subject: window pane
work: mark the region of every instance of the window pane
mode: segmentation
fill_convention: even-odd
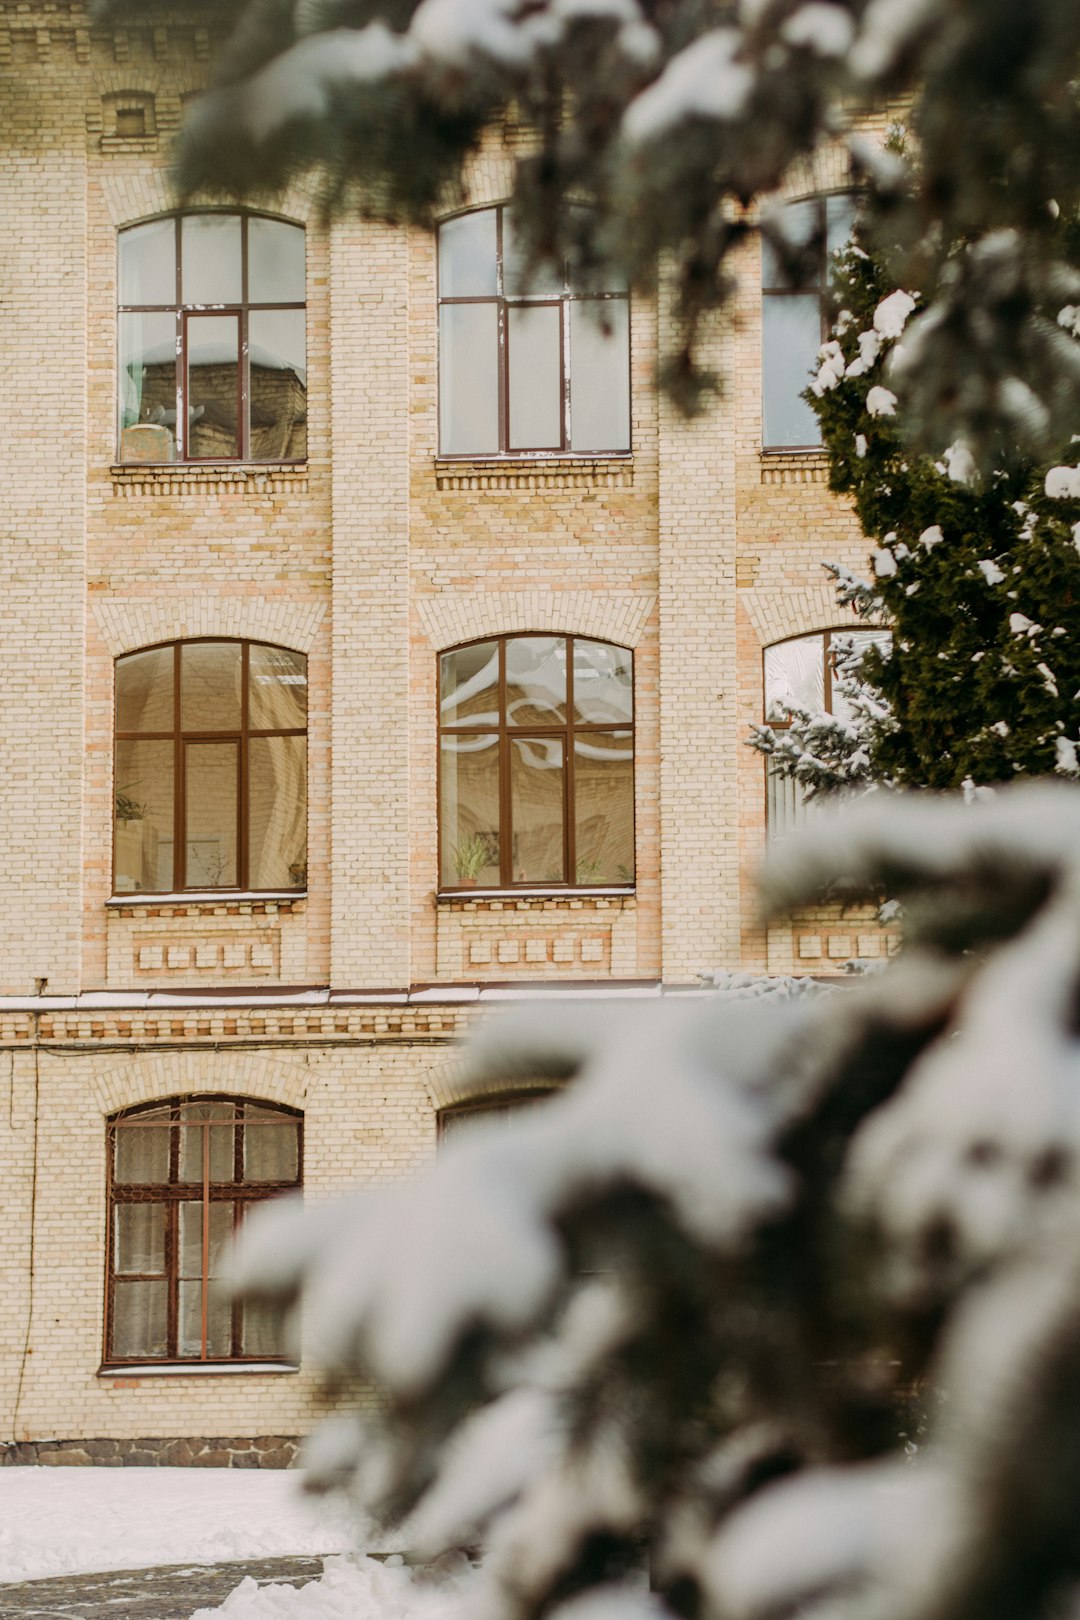
[[[114,1208],[114,1236],[113,1269],[116,1274],[136,1274],[163,1273],[165,1269],[165,1243],[166,1209],[163,1204],[120,1204]]]
[[[608,644],[576,638],[574,642],[574,710],[576,720],[583,723],[630,723],[633,717],[632,655],[629,650]]]
[[[307,715],[307,660],[304,655],[286,649],[251,643],[249,650],[249,725],[254,730],[286,730],[306,727]]]
[[[248,1182],[288,1182],[297,1180],[299,1172],[299,1151],[298,1122],[271,1109],[263,1109],[247,1104],[244,1110],[244,1179]]]
[[[257,459],[276,460],[302,459],[306,454],[306,331],[304,310],[253,311],[249,317],[249,350],[251,455]]]
[[[577,733],[574,742],[574,782],[576,857],[575,881],[579,884],[616,884],[634,881],[633,741],[631,732]]]
[[[306,807],[306,737],[251,738],[249,745],[249,885],[254,889],[278,889],[301,888],[306,884]]]
[[[498,642],[491,641],[476,644],[442,655],[440,659],[440,715],[443,725],[484,723],[497,724],[499,716],[498,668]]]
[[[233,1234],[234,1216],[234,1205],[230,1202],[213,1201],[205,1206],[201,1200],[181,1203],[179,1207],[179,1277],[183,1279],[197,1279],[203,1276],[203,1254],[204,1212],[208,1212],[209,1268],[205,1275],[212,1278],[221,1276],[222,1263]]]
[[[845,653],[849,648],[852,653],[862,655],[871,645],[888,652],[891,646],[891,633],[885,630],[873,631],[833,632],[831,639],[831,651],[834,658],[830,707],[833,714],[845,722],[852,723],[855,718],[850,704],[840,688],[838,664],[846,662]]]
[[[234,1127],[226,1122],[206,1125],[194,1122],[211,1120],[226,1121],[234,1117],[234,1105],[226,1100],[182,1105],[180,1109],[182,1123],[180,1130],[179,1180],[186,1184],[202,1182],[203,1178],[204,1141],[209,1134],[209,1180],[215,1183],[231,1182],[234,1178]]]
[[[566,714],[566,641],[563,637],[531,636],[511,639],[506,644],[506,720],[509,725],[551,725],[564,723]]]
[[[239,323],[236,315],[204,316],[188,316],[185,323],[186,359],[186,404],[188,423],[187,455],[196,458],[235,457],[239,452],[238,423],[239,400]]]
[[[112,1355],[119,1358],[146,1357],[164,1357],[167,1352],[167,1281],[131,1281],[117,1280],[113,1285],[111,1320]]]
[[[858,199],[856,195],[849,193],[828,196],[825,200],[826,220],[826,246],[828,254],[844,249],[850,240],[857,209]]]
[[[242,1307],[241,1328],[241,1354],[251,1357],[279,1357],[285,1353],[287,1339],[285,1325],[285,1314],[279,1306],[265,1301],[245,1301]]]
[[[114,1158],[113,1177],[115,1182],[122,1185],[167,1183],[169,1176],[169,1156],[170,1128],[167,1109],[155,1109],[140,1116],[140,1123],[117,1123],[114,1129]],[[141,1123],[141,1121],[159,1118],[164,1121],[160,1126]]]
[[[170,218],[151,222],[122,231],[119,238],[119,301],[121,305],[166,305],[175,307],[177,301],[175,220]]]
[[[128,655],[116,660],[116,730],[120,732],[172,732],[174,728],[174,649],[169,646]]]
[[[185,1357],[205,1356],[212,1358],[225,1358],[232,1354],[232,1302],[223,1291],[211,1284],[206,1286],[207,1328],[205,1348],[202,1339],[202,1305],[204,1284],[197,1280],[178,1283],[178,1355]]]
[[[217,214],[185,215],[181,220],[181,299],[185,305],[238,304],[241,300],[241,220],[239,215]]]
[[[815,817],[821,811],[823,800],[806,801],[805,790],[796,779],[785,777],[773,769],[766,769],[766,807],[768,836],[770,840],[783,838]]]
[[[445,454],[491,453],[499,450],[498,363],[498,334],[497,305],[491,304],[444,305],[440,311],[440,449]]]
[[[564,876],[564,744],[557,738],[515,738],[511,739],[510,783],[513,836],[512,857],[512,877],[515,882],[560,882]]]
[[[183,731],[239,731],[241,723],[242,650],[240,642],[201,642],[185,644],[181,650],[181,723]]]
[[[801,708],[814,712],[824,709],[824,640],[819,634],[787,641],[766,648],[764,658],[765,684],[765,715],[767,720],[786,719],[786,709]]]
[[[248,219],[248,300],[252,303],[302,303],[305,298],[305,234],[303,228],[281,221],[254,217]]]
[[[234,743],[187,743],[185,759],[186,867],[185,882],[187,888],[212,888],[237,885],[238,746]]]
[[[440,226],[438,242],[440,297],[492,296],[496,291],[496,209],[489,209],[460,216]]]
[[[561,312],[558,305],[513,306],[507,310],[509,425],[509,449],[559,449],[562,442]]]
[[[176,316],[169,313],[126,313],[119,316],[118,404],[121,460],[168,461],[175,457],[176,388],[177,384],[176,351]],[[127,433],[134,427],[158,429],[158,433]]]
[[[166,892],[173,887],[174,824],[174,742],[117,740],[114,782],[114,881],[116,894],[143,890]]]
[[[510,212],[507,208],[503,214],[503,290],[508,297],[525,294],[542,295],[559,294],[564,290],[565,278],[561,269],[548,264],[541,264],[533,267],[531,273],[526,276],[524,259],[519,249],[517,235],[514,229]]]
[[[574,451],[627,450],[630,444],[629,349],[629,304],[614,300],[572,301],[569,306],[570,324],[570,441]]]
[[[782,212],[782,232],[793,250],[809,249],[821,227],[821,213],[818,197],[787,205]],[[784,273],[778,257],[768,240],[763,237],[761,245],[762,253],[762,287],[767,288],[790,288],[793,284],[791,277]],[[811,282],[820,281],[820,247],[817,253],[809,258],[806,268],[810,273]]]
[[[815,293],[765,298],[763,302],[763,389],[764,443],[768,446],[814,446],[820,442],[820,428],[811,407],[799,396],[809,385],[822,339],[820,299]]]
[[[499,883],[499,803],[498,736],[445,735],[441,740],[440,779],[441,867],[440,882],[444,885],[467,884],[494,885]]]

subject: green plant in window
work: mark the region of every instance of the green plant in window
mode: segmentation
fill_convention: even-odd
[[[115,795],[115,818],[120,821],[132,821],[141,820],[145,818],[147,808],[146,803],[136,800],[127,789],[119,789]],[[129,784],[133,786],[138,784]]]
[[[576,880],[578,884],[596,884],[600,879],[602,867],[600,859],[590,859],[578,858],[576,865]]]
[[[489,835],[477,833],[464,840],[456,846],[453,852],[453,863],[458,878],[463,881],[475,881],[481,871],[495,862],[496,856]]]

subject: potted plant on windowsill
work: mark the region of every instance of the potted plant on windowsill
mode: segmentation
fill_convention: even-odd
[[[479,873],[493,862],[494,856],[490,840],[485,834],[474,834],[457,845],[453,852],[453,861],[458,883],[462,887],[475,887]]]

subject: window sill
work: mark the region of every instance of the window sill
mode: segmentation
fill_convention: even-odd
[[[235,1376],[247,1374],[269,1375],[297,1374],[301,1369],[297,1362],[265,1362],[195,1363],[167,1362],[150,1362],[134,1364],[103,1364],[97,1371],[96,1377],[117,1380],[140,1379],[147,1377],[184,1377]]]
[[[529,490],[633,487],[634,465],[632,452],[588,456],[537,453],[531,456],[506,456],[436,457],[434,464],[436,486],[439,491],[496,492],[515,489]]]
[[[146,915],[148,908],[160,908],[169,915],[182,915],[187,908],[199,914],[219,912],[223,910],[251,914],[271,908],[275,911],[291,910],[296,903],[307,901],[307,891],[290,890],[286,891],[202,891],[163,893],[138,892],[114,895],[105,901],[106,908],[123,913],[128,910]]]
[[[636,899],[635,886],[582,889],[558,888],[483,888],[436,891],[435,905],[456,908],[481,906],[493,909],[551,907],[558,904],[575,909],[590,907],[603,909],[615,904],[633,903]]]
[[[138,463],[114,463],[110,469],[114,496],[174,496],[188,493],[204,495],[209,488],[225,493],[261,495],[307,489],[308,483],[308,463],[264,463],[210,462]]]
[[[761,483],[766,484],[786,484],[826,483],[828,475],[828,457],[823,447],[787,448],[763,448],[759,453]]]

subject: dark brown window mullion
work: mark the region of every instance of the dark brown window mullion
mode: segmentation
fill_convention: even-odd
[[[511,813],[510,768],[510,739],[507,725],[506,656],[507,641],[504,637],[498,644],[499,666],[498,695],[499,805],[500,882],[502,887],[509,887],[512,882],[512,858],[511,854],[513,833]],[[500,242],[501,246],[501,214],[500,210]]]
[[[239,776],[237,787],[237,885],[242,890],[248,889],[249,807],[248,778],[249,774],[249,642],[241,643],[241,714],[239,746],[237,752],[237,765]]]
[[[563,775],[564,881],[575,888],[578,884],[576,856],[576,820],[574,786],[574,739],[575,735],[574,680],[574,654],[575,638],[569,635],[566,639],[566,690],[565,766]]]
[[[565,453],[572,448],[572,430],[570,398],[571,374],[569,351],[569,298],[564,295],[559,301],[559,353],[560,375],[560,452]]]
[[[182,720],[182,695],[181,691],[182,669],[182,645],[178,642],[174,648],[174,673],[173,677],[174,711],[174,807],[173,891],[182,892],[186,886],[186,764]]]
[[[249,460],[250,363],[249,342],[249,321],[246,303],[247,269],[246,263],[247,255],[246,250],[247,236],[245,216],[242,236],[243,250],[243,283],[245,302],[239,314],[238,377],[237,453],[240,461]]]
[[[201,1263],[200,1296],[200,1360],[207,1360],[209,1265],[210,1226],[210,1123],[204,1120],[201,1127],[202,1136]]]

